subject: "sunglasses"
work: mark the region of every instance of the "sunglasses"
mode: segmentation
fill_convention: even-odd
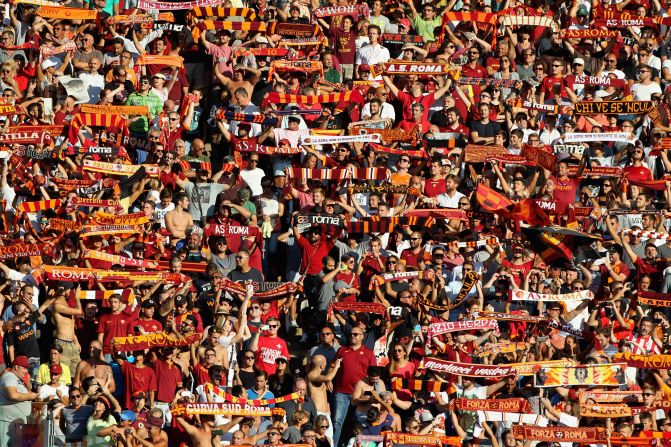
[[[269,329],[270,328],[274,329],[279,328],[279,325],[269,325]]]

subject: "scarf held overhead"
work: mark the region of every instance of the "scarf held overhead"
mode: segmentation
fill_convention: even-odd
[[[471,364],[449,361],[432,357],[428,357],[419,366],[433,371],[461,376],[474,377],[506,377],[516,374],[515,369],[508,366],[502,365]]]
[[[537,427],[522,425],[514,425],[512,429],[513,435],[518,439],[523,439],[535,441],[555,442],[559,440],[570,443],[576,442],[579,443],[589,443],[598,442],[602,443],[606,441],[606,430],[601,427],[559,427],[555,426],[545,427]]]
[[[433,337],[444,334],[458,331],[485,330],[493,330],[498,329],[497,321],[492,319],[481,319],[477,320],[465,320],[453,322],[442,321],[442,322],[433,323],[428,327],[427,337]]]
[[[625,384],[625,377],[624,373],[626,369],[626,364],[601,364],[599,365],[580,365],[568,368],[562,367],[549,367],[543,366],[539,367],[534,377],[534,386],[543,388],[562,386],[619,386]]]

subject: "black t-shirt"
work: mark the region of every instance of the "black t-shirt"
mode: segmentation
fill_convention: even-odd
[[[479,137],[483,137],[487,138],[494,137],[496,133],[500,130],[499,124],[491,121],[486,124],[483,124],[479,121],[475,121],[470,125],[471,132],[477,132]]]
[[[7,335],[7,343],[14,347],[14,356],[24,355],[29,358],[32,357],[40,358],[40,352],[36,337],[34,326],[39,317],[37,312],[32,312],[25,322],[16,324]]]
[[[247,283],[248,282],[259,283],[263,283],[263,278],[262,273],[258,270],[252,267],[248,272],[244,273],[237,268],[228,273],[228,279],[237,282]]]

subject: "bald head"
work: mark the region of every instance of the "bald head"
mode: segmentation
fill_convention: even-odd
[[[325,368],[326,364],[326,360],[325,356],[321,355],[316,355],[312,357],[312,363],[313,367]]]

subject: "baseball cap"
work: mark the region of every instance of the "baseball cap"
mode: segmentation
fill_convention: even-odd
[[[53,364],[52,366],[51,364],[49,371],[53,374],[62,374],[63,370],[60,364]]]
[[[142,308],[151,308],[155,307],[155,304],[153,300],[152,299],[148,299],[144,301],[143,301],[141,305]]]
[[[41,65],[42,69],[45,70],[50,67],[56,67],[60,65],[58,59],[54,58],[49,58],[45,60],[44,60]]]
[[[409,29],[410,27],[410,21],[408,18],[404,18],[400,20],[399,21],[398,25]]]
[[[369,65],[367,64],[361,64],[363,65],[359,65],[358,70],[360,72],[370,72],[371,70]]]
[[[12,364],[14,366],[21,366],[25,368],[29,368],[29,364],[28,359],[26,356],[16,356]]]
[[[581,58],[575,58],[572,63],[574,65],[583,65],[584,67],[585,63],[584,60]]]
[[[182,304],[187,302],[187,300],[185,296],[180,294],[181,295],[177,295],[174,300],[175,304]]]
[[[153,78],[157,78],[161,79],[166,80],[166,78],[164,74],[162,73],[157,73],[152,76]]]
[[[136,413],[130,410],[125,410],[121,412],[120,417],[121,421],[127,421],[134,422],[136,419]]]

